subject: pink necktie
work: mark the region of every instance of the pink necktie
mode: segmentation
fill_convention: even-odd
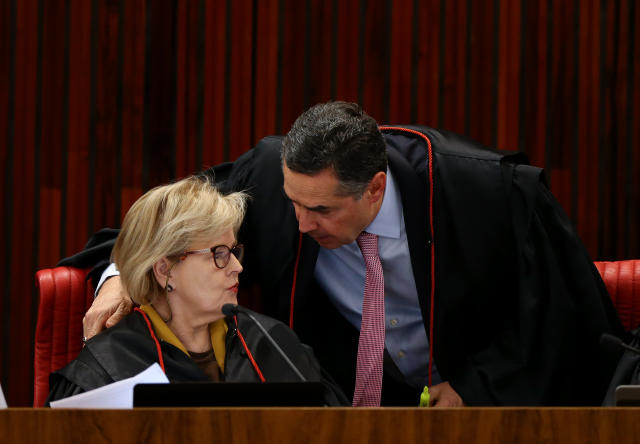
[[[352,406],[380,406],[382,382],[385,329],[384,304],[384,281],[383,272],[378,252],[378,236],[363,231],[356,240],[362,252],[366,267],[366,274],[362,313],[362,317],[357,358],[356,381]]]

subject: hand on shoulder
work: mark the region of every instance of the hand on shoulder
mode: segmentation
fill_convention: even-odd
[[[104,282],[97,295],[93,303],[83,318],[83,332],[86,339],[93,337],[105,328],[109,328],[117,323],[132,310],[133,304],[122,284],[119,276],[114,276]]]

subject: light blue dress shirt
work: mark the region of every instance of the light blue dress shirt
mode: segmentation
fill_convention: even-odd
[[[364,231],[378,235],[378,247],[384,275],[385,299],[385,347],[410,386],[421,388],[428,383],[429,345],[425,330],[413,274],[405,228],[401,197],[391,173],[387,170],[387,182],[382,204],[377,216]],[[339,311],[356,328],[360,330],[366,269],[363,257],[356,241],[335,249],[320,248],[314,274],[319,284]],[[432,370],[432,384],[440,383],[441,379],[434,364]]]

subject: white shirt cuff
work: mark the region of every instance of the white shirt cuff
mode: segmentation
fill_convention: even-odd
[[[99,291],[101,287],[104,283],[108,279],[115,276],[119,276],[119,271],[118,271],[115,263],[111,263],[103,272],[95,290],[94,294],[94,298],[97,296]]]

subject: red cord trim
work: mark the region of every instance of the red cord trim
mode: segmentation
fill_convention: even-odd
[[[146,323],[151,336],[155,343],[157,351],[159,364],[166,375],[163,357],[160,344],[157,338],[153,329],[150,321],[148,317],[144,311],[137,307],[133,310],[139,312],[142,316]]]
[[[431,258],[430,265],[431,282],[430,295],[430,325],[429,342],[428,386],[432,386],[432,371],[434,340],[434,307],[435,285],[435,252],[433,213],[433,196],[434,192],[433,183],[433,159],[432,146],[428,137],[424,134],[418,131],[406,128],[387,126],[381,126],[380,129],[382,131],[386,130],[407,132],[418,136],[426,140],[427,146],[429,185],[429,212],[430,248],[430,254]]]
[[[265,382],[266,381],[263,375],[247,345],[242,334],[240,332],[236,315],[234,315],[234,319],[236,326],[236,331],[247,354],[249,359],[261,382]]]
[[[301,252],[302,234],[300,231],[298,242],[298,246],[294,271],[292,287],[290,299],[290,307],[289,326],[292,330],[293,328],[294,304],[295,293],[299,263],[299,261]]]

